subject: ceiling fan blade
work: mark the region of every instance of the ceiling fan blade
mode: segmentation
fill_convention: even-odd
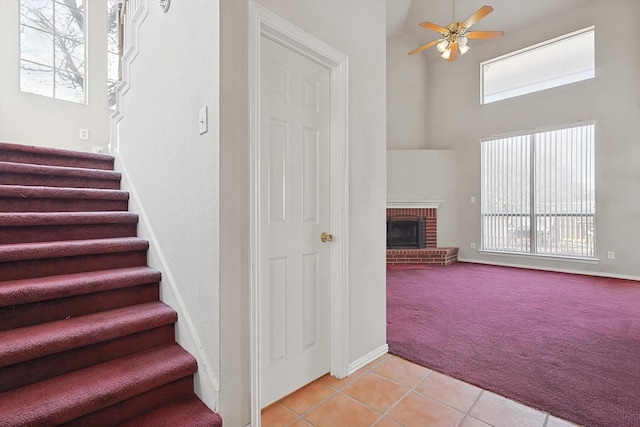
[[[494,10],[492,6],[483,6],[463,22],[462,21],[461,26],[465,28],[469,28]]]
[[[450,48],[451,50],[450,55],[448,61],[451,62],[456,60],[458,56],[458,51],[459,51],[458,47],[458,43],[451,43]]]
[[[472,39],[493,39],[501,37],[505,34],[504,33],[503,31],[473,31],[465,34],[467,38]]]
[[[420,26],[438,32],[442,34],[448,32],[447,28],[441,26],[430,22],[423,22],[418,25]]]
[[[433,41],[415,49],[409,52],[409,55],[413,55],[423,51],[429,48],[430,47],[435,45],[441,41],[438,39]]]

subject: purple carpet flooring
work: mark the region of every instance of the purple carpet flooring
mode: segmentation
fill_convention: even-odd
[[[588,426],[640,426],[640,282],[465,263],[456,264],[427,270],[387,270],[387,333],[390,352],[411,361],[571,421]]]

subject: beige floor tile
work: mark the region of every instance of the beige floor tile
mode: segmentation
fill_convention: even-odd
[[[263,410],[261,416],[261,423],[262,427],[282,427],[286,426],[298,418],[298,416],[293,411],[278,402]]]
[[[549,417],[547,421],[546,427],[574,427],[578,426],[578,425],[562,419],[549,415]]]
[[[436,401],[412,392],[398,403],[387,415],[394,420],[406,427],[423,427],[427,426],[440,427],[456,427],[465,414],[446,406]]]
[[[483,422],[469,416],[466,416],[463,420],[459,427],[491,427],[491,426]]]
[[[381,415],[370,409],[353,399],[341,393],[337,393],[303,417],[315,427],[336,427],[340,426],[359,427],[370,427]]]
[[[347,377],[343,379],[338,379],[334,377],[329,374],[327,374],[320,378],[319,380],[332,387],[339,390],[343,388],[367,372],[367,369],[361,368]]]
[[[353,397],[368,406],[382,413],[386,411],[405,394],[409,390],[392,382],[384,378],[369,372],[356,380],[344,388],[343,392]]]
[[[298,414],[302,414],[337,391],[329,386],[324,382],[319,380],[313,382],[286,397],[281,401],[284,405],[293,410]]]
[[[375,424],[375,427],[402,427],[401,425],[387,417],[383,417],[382,419]]]
[[[302,419],[298,419],[297,421],[287,427],[313,427],[309,423]]]
[[[364,369],[370,370],[374,368],[378,365],[387,360],[387,359],[392,356],[388,353],[386,353],[364,366]]]
[[[372,370],[374,372],[393,381],[408,387],[413,387],[432,371],[426,368],[400,358],[395,356],[392,356]]]
[[[486,423],[499,427],[542,427],[546,418],[546,414],[526,406],[514,401],[490,392],[484,391],[478,401],[469,414],[470,415]]]
[[[465,382],[446,376],[437,372],[432,372],[429,376],[416,387],[415,391],[425,395],[455,408],[463,412],[467,412],[474,402],[482,390]]]

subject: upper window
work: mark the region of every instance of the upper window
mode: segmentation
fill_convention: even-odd
[[[594,122],[582,122],[572,125],[483,139],[481,151],[482,186],[482,250],[488,251],[579,258],[595,258],[595,161]]]
[[[119,66],[118,31],[118,11],[119,5],[123,3],[123,0],[108,0],[107,3],[107,96],[109,108],[114,109],[116,102],[116,90],[119,83],[119,75],[118,70]]]
[[[589,79],[595,77],[595,31],[593,26],[502,56],[481,63],[481,103],[485,104]]]
[[[20,0],[20,83],[22,91],[33,93],[59,99],[81,103],[86,102],[86,55],[85,0]]]

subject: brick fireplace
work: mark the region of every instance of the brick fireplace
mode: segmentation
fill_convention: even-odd
[[[423,238],[426,243],[426,248],[409,247],[405,248],[387,248],[387,265],[409,264],[448,265],[457,262],[458,248],[446,247],[437,247],[437,207],[440,202],[389,202],[387,206],[387,219],[393,218],[397,220],[419,218],[425,218],[424,234]]]

